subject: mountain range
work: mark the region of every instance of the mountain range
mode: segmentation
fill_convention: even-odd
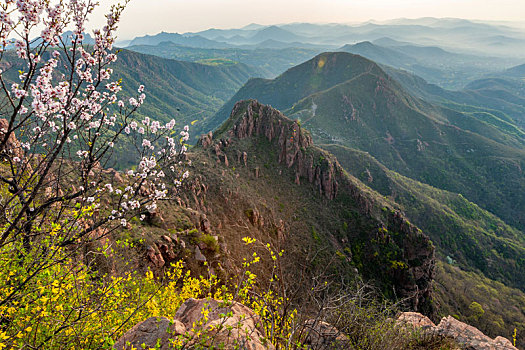
[[[175,117],[178,128],[191,123],[189,177],[176,201],[167,201],[143,222],[134,221],[124,234],[133,237],[136,268],[149,268],[157,273],[176,257],[184,257],[186,266],[196,274],[215,273],[225,280],[233,274],[242,274],[243,257],[250,252],[241,239],[247,235],[286,252],[281,275],[294,302],[308,306],[313,300],[309,290],[327,284],[327,295],[339,285],[362,279],[376,288],[383,299],[393,302],[404,299],[403,309],[422,311],[435,321],[448,313],[472,324],[491,336],[525,332],[525,81],[525,55],[517,50],[525,44],[525,34],[510,25],[453,19],[426,18],[364,23],[359,25],[298,23],[267,26],[255,24],[232,30],[215,29],[185,34],[164,33],[132,39],[113,67],[113,79],[125,81],[123,96],[134,96],[139,85],[145,85],[146,101],[135,117],[147,116],[163,122]],[[17,80],[21,66],[9,50],[2,67],[6,80]],[[127,169],[135,162],[125,143],[116,149],[115,169]],[[265,265],[255,272],[270,281],[275,271]],[[482,317],[472,311],[477,303],[483,308]]]
[[[208,128],[212,129],[226,119],[233,104],[240,99],[253,98],[281,110],[310,130],[315,140],[321,143],[337,144],[367,151],[387,167],[400,173],[436,187],[462,194],[471,201],[494,213],[519,228],[523,228],[524,216],[522,198],[515,186],[523,186],[523,176],[521,170],[525,158],[522,136],[509,134],[497,123],[492,124],[477,118],[475,114],[466,114],[417,99],[411,95],[376,64],[359,56],[342,53],[326,53],[289,70],[274,80],[252,79],[208,122]]]
[[[204,133],[190,151],[192,179],[181,199],[182,206],[193,211],[189,219],[177,218],[172,222],[185,222],[200,217],[199,229],[206,235],[217,234],[221,252],[212,265],[217,272],[227,265],[234,271],[246,250],[238,243],[245,234],[289,251],[286,273],[294,291],[302,301],[308,298],[303,287],[325,266],[328,274],[345,279],[358,276],[378,286],[383,296],[392,299],[402,296],[409,297],[408,308],[420,310],[436,319],[450,313],[493,336],[503,334],[510,338],[514,329],[525,332],[525,198],[525,147],[525,57],[519,49],[525,42],[524,33],[509,24],[489,23],[452,19],[426,18],[354,25],[296,23],[273,26],[253,25],[231,30],[214,29],[193,33],[176,34],[164,33],[134,39],[125,54],[122,77],[137,82],[151,75],[150,87],[162,77],[170,82],[154,87],[149,114],[159,113],[157,105],[169,112],[183,100],[185,124],[201,111],[193,132]],[[127,77],[124,66],[141,66],[143,60],[148,63]],[[473,315],[473,303],[481,304],[484,316]],[[163,97],[163,93],[178,96],[178,101]],[[167,209],[165,216],[177,210]]]

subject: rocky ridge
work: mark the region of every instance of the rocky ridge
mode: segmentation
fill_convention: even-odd
[[[402,213],[384,203],[362,185],[358,180],[347,175],[334,156],[314,146],[311,137],[298,123],[287,118],[277,110],[253,100],[238,102],[233,109],[229,120],[214,134],[210,133],[202,136],[195,152],[199,152],[199,146],[222,167],[231,168],[235,165],[251,168],[256,179],[265,171],[259,164],[250,161],[255,157],[249,153],[247,145],[257,144],[261,139],[270,144],[266,151],[260,150],[256,153],[265,152],[276,153],[277,162],[292,174],[295,184],[303,186],[309,183],[329,204],[344,201],[351,201],[360,215],[374,221],[376,226],[373,232],[358,232],[362,240],[378,242],[382,246],[398,245],[401,249],[399,267],[391,268],[388,273],[394,282],[397,296],[410,299],[412,310],[424,310],[430,301],[434,263],[433,248],[428,238],[419,229],[408,222]],[[288,176],[286,170],[277,170],[281,177]],[[343,238],[343,242],[351,244],[354,237]],[[236,159],[238,163],[232,164],[231,160]]]

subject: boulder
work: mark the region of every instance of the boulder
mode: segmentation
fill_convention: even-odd
[[[436,327],[426,316],[413,312],[404,312],[397,319],[397,323],[404,326],[409,325],[415,328],[419,328],[430,334],[434,334],[454,339],[457,343],[461,344],[464,349],[469,350],[518,350],[509,340],[499,336],[494,339],[490,338],[474,327],[460,321],[451,316],[444,317]]]
[[[202,253],[199,247],[197,246],[195,246],[195,260],[201,262],[206,262],[207,259],[206,258]]]
[[[306,335],[304,345],[307,345],[309,349],[344,349],[349,347],[349,339],[335,327],[325,322],[317,320],[309,320],[305,322],[303,333]]]
[[[432,329],[437,326],[427,317],[419,313],[415,312],[404,312],[398,317],[397,321],[399,323],[411,326],[415,328]]]
[[[230,349],[237,348],[251,350],[276,349],[264,339],[264,331],[260,323],[260,319],[251,309],[237,302],[226,303],[211,299],[194,299],[190,298],[183,303],[177,311],[173,320],[163,317],[151,317],[133,327],[120,338],[114,345],[114,349],[121,350],[148,348],[153,348],[161,350],[173,349],[172,343],[178,344],[185,348],[193,348],[198,344],[200,348],[208,348],[212,347]],[[195,338],[195,334],[199,334],[199,338]],[[204,319],[203,314],[208,315]]]
[[[499,337],[494,340],[484,334],[476,328],[460,321],[451,316],[448,316],[443,318],[437,327],[437,333],[454,339],[459,343],[464,345],[466,350],[518,350],[508,341],[506,342],[502,341],[503,337]]]
[[[158,342],[162,345],[160,349],[168,349],[169,339],[175,336],[184,334],[186,330],[185,326],[179,321],[171,321],[165,317],[151,317],[134,326],[128,331],[114,344],[114,348],[119,350],[142,349],[142,344],[146,345],[146,349],[155,347]]]

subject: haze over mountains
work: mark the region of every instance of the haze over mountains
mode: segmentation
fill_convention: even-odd
[[[187,46],[202,47],[209,47],[210,42],[202,40],[207,39],[221,44],[215,45],[255,45],[271,40],[287,43],[297,43],[339,46],[358,42],[379,40],[382,45],[391,46],[398,46],[408,42],[412,44],[427,46],[435,46],[460,52],[472,54],[490,55],[504,57],[523,57],[523,53],[516,49],[521,47],[525,41],[525,35],[519,28],[513,27],[511,23],[506,25],[490,23],[476,22],[460,19],[447,19],[426,18],[417,20],[403,19],[380,23],[369,22],[358,25],[297,23],[266,26],[252,25],[237,29],[210,29],[199,32],[179,34],[162,33],[154,36],[139,37],[131,41],[129,46],[146,44],[155,45],[163,41],[171,41],[177,43],[184,41],[189,44],[192,39],[194,44]]]
[[[359,25],[297,23],[267,26],[253,24],[239,29],[210,29],[199,32],[179,34],[163,32],[157,35],[138,37],[125,44],[129,49],[169,58],[194,61],[221,58],[252,65],[264,70],[266,77],[273,78],[290,68],[324,51],[344,51],[361,55],[382,64],[405,70],[422,77],[431,83],[450,89],[460,89],[468,82],[489,73],[503,70],[523,63],[525,54],[521,48],[525,45],[525,35],[522,30],[510,23],[504,25],[455,19],[424,18],[419,20],[403,19],[379,23],[370,22]]]

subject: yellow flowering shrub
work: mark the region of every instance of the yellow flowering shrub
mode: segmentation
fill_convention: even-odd
[[[257,276],[248,269],[261,260],[256,253],[243,263],[244,273],[229,288],[215,276],[194,278],[184,267],[182,262],[174,263],[162,279],[154,278],[152,271],[143,276],[135,272],[128,272],[120,276],[103,276],[79,258],[78,251],[63,247],[54,239],[59,236],[64,225],[54,224],[49,237],[45,237],[36,250],[24,251],[22,242],[14,241],[0,248],[0,349],[40,348],[45,349],[110,349],[116,339],[135,324],[153,316],[173,317],[181,304],[189,298],[213,298],[219,300],[240,302],[250,307],[261,317],[269,341],[275,344],[284,343],[291,333],[295,312],[284,314],[280,311],[284,300],[270,288],[263,293],[254,293]],[[92,215],[88,209],[82,213],[72,212],[73,215]],[[268,245],[271,258],[277,260],[276,256]],[[246,239],[245,244],[253,244],[256,240]],[[102,252],[109,250],[103,247]]]

